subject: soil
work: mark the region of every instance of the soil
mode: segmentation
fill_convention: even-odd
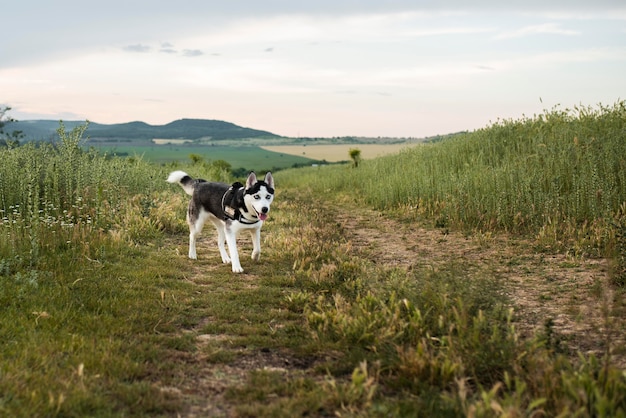
[[[355,251],[382,265],[404,269],[430,268],[435,270],[454,260],[467,267],[468,278],[483,273],[500,279],[514,310],[515,325],[523,338],[541,332],[549,332],[552,344],[575,359],[578,353],[604,355],[611,350],[611,361],[617,365],[626,366],[626,354],[621,318],[626,304],[623,293],[615,292],[609,282],[608,260],[576,258],[561,254],[548,254],[534,250],[532,242],[503,235],[469,235],[438,228],[429,228],[392,219],[372,210],[362,210],[357,214],[335,207],[337,212],[334,218],[343,228],[347,240]],[[196,338],[198,348],[190,361],[197,365],[196,377],[175,388],[161,388],[185,397],[188,408],[186,417],[231,416],[231,412],[224,399],[226,389],[243,383],[250,371],[262,369],[277,371],[292,375],[305,372],[313,366],[291,357],[287,351],[271,350],[242,354],[234,364],[209,364],[202,359],[204,346],[226,336],[199,334]],[[207,265],[190,274],[189,280],[200,286],[206,286],[200,278],[206,274]],[[254,274],[246,274],[250,284],[254,286]]]
[[[539,332],[551,334],[552,344],[575,359],[579,353],[602,356],[611,351],[611,362],[622,367],[626,366],[626,343],[624,336],[622,320],[626,299],[622,292],[616,292],[610,284],[608,260],[604,259],[575,258],[564,254],[550,254],[534,250],[532,241],[500,234],[496,236],[475,234],[470,236],[440,228],[428,228],[401,222],[385,217],[374,211],[366,211],[358,214],[340,215],[339,219],[356,249],[371,252],[372,259],[387,265],[410,269],[428,267],[436,269],[453,259],[467,267],[468,277],[479,274],[488,274],[498,278],[503,284],[514,310],[515,325],[522,337],[530,337]]]

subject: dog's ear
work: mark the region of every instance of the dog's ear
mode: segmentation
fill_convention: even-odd
[[[274,180],[272,175],[269,171],[265,174],[264,181],[267,185],[269,187],[273,189],[274,189]]]
[[[257,183],[257,178],[254,172],[252,170],[249,175],[246,182],[246,189],[249,189]]]

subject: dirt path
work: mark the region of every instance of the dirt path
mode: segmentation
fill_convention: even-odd
[[[524,337],[550,329],[553,344],[572,354],[577,352],[603,354],[607,349],[607,341],[615,350],[613,362],[626,366],[623,336],[623,325],[610,314],[613,308],[626,305],[623,299],[617,300],[608,283],[608,269],[606,260],[573,259],[564,255],[540,253],[534,250],[529,242],[504,236],[476,235],[469,236],[434,228],[425,228],[417,225],[388,218],[373,210],[350,211],[346,208],[334,206],[332,218],[339,224],[354,252],[380,265],[403,269],[440,269],[454,261],[463,266],[469,280],[480,275],[494,277],[502,282],[515,310],[516,326]],[[231,416],[232,411],[225,394],[228,389],[243,384],[250,373],[256,370],[273,370],[292,376],[310,374],[313,365],[291,356],[287,350],[249,351],[240,348],[236,362],[215,363],[206,360],[212,347],[221,344],[228,345],[229,335],[202,333],[205,323],[201,323],[186,332],[194,334],[198,349],[185,361],[194,365],[194,376],[174,388],[163,388],[186,398],[187,410],[186,417]],[[213,231],[206,230],[207,237],[200,244],[204,254],[189,273],[188,280],[198,287],[198,292],[215,291],[215,286],[207,278],[212,270],[225,268],[214,261],[220,257],[214,245]],[[243,286],[256,287],[259,279],[254,271],[237,277]]]
[[[626,366],[626,358],[623,323],[621,319],[626,302],[623,295],[617,295],[609,284],[607,260],[574,258],[561,254],[548,254],[535,251],[530,242],[519,239],[510,239],[504,235],[495,236],[483,235],[466,236],[460,233],[434,228],[425,228],[387,218],[375,211],[361,211],[357,213],[339,213],[338,217],[355,249],[370,254],[371,259],[388,266],[396,266],[409,269],[426,267],[436,269],[453,260],[467,266],[468,278],[481,274],[491,275],[503,282],[515,310],[516,326],[524,337],[549,329],[554,343],[574,355],[578,353],[603,355],[610,347],[615,364]]]

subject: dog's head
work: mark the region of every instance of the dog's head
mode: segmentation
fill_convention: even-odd
[[[258,180],[254,172],[251,172],[248,177],[246,182],[244,194],[244,200],[246,207],[262,221],[266,220],[274,197],[274,181],[271,173],[267,172],[263,180]]]

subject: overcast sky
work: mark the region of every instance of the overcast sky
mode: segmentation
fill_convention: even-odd
[[[2,5],[0,19],[4,39],[0,42],[0,105],[11,106],[10,115],[18,120],[39,119],[88,120],[101,123],[140,121],[160,125],[182,118],[218,119],[287,136],[343,136],[350,135],[420,137],[481,128],[493,121],[537,114],[554,106],[609,105],[626,98],[626,0],[563,1],[447,1],[319,0],[301,3],[292,0],[192,1],[123,1],[21,0]]]

